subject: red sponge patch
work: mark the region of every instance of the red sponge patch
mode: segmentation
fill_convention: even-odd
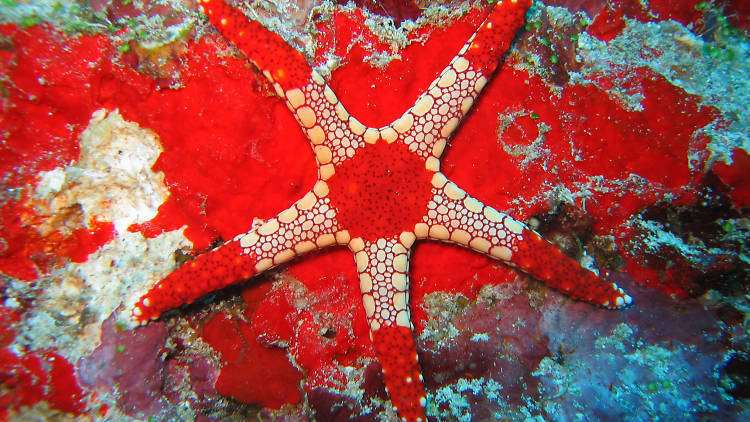
[[[255,332],[250,324],[237,319],[233,319],[221,312],[212,318],[203,328],[203,338],[215,349],[221,353],[224,365],[215,385],[218,392],[223,395],[232,397],[244,403],[252,403],[275,409],[286,403],[297,403],[301,396],[299,385],[302,375],[289,361],[284,350],[264,347],[257,342]]]

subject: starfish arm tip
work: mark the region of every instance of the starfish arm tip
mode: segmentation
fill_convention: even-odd
[[[200,0],[200,6],[210,21],[223,37],[229,40],[255,64],[272,83],[281,85],[283,91],[307,85],[311,78],[311,68],[301,53],[286,43],[280,35],[267,29],[257,21],[248,21],[247,17],[239,10],[220,0]]]

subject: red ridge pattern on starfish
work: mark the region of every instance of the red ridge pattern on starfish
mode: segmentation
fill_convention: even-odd
[[[376,240],[386,234],[400,233],[411,229],[410,223],[420,218],[430,197],[429,186],[430,175],[424,171],[424,161],[410,153],[404,145],[398,144],[391,145],[381,141],[364,148],[360,159],[346,161],[336,168],[336,176],[328,182],[332,196],[336,197],[335,206],[339,212],[338,219],[342,226],[347,228],[352,236],[359,236],[366,240]]]
[[[535,278],[575,299],[610,309],[616,309],[630,304],[630,299],[623,290],[613,283],[605,283],[593,273],[581,267],[574,261],[566,258],[561,251],[529,229],[525,227],[521,234],[525,241],[518,244],[517,249],[510,262],[514,264]]]
[[[532,0],[504,0],[499,3],[458,54],[403,115],[390,124],[379,128],[367,127],[348,113],[320,75],[309,67],[300,54],[256,22],[244,23],[245,16],[218,0],[200,0],[213,24],[263,70],[310,140],[318,166],[318,180],[309,193],[275,217],[176,270],[148,292],[134,307],[133,316],[141,324],[169,309],[190,302],[204,294],[282,264],[308,252],[334,245],[347,245],[354,256],[367,321],[389,395],[402,421],[425,421],[425,396],[409,308],[409,258],[414,242],[419,239],[447,242],[463,246],[515,267],[574,298],[608,308],[628,306],[632,299],[613,283],[607,283],[566,256],[523,224],[468,195],[440,172],[440,158],[451,136],[482,90],[522,23]]]
[[[339,231],[335,218],[335,210],[330,206],[325,183],[318,183],[313,189],[289,208],[248,233],[239,235],[220,247],[199,256],[170,274],[153,288],[134,306],[133,315],[140,323],[156,318],[166,311],[191,302],[211,291],[217,290],[286,262],[302,254],[338,243],[344,245],[348,243],[349,237],[346,231]]]
[[[267,30],[263,25],[256,21],[249,21],[243,13],[220,0],[198,0],[201,6],[211,22],[225,38],[229,40],[247,56],[259,69],[263,70],[271,81],[279,84],[286,90],[300,87],[306,84],[310,76],[310,68],[303,55],[291,47],[277,34]]]
[[[164,279],[154,288],[149,291],[134,308],[133,313],[140,322],[158,318],[163,312],[194,301],[209,292],[223,288],[238,281],[249,278],[256,274],[255,265],[255,260],[252,256],[244,255],[237,242],[231,242],[222,247],[201,255],[184,265]]]
[[[498,65],[501,57],[508,49],[513,38],[518,28],[518,22],[523,21],[527,9],[519,6],[528,3],[524,0],[512,1],[500,1],[479,29],[469,41],[460,53],[480,72],[486,75],[491,75]]]
[[[426,404],[426,396],[424,392],[423,380],[418,361],[417,348],[411,330],[405,327],[386,327],[372,333],[372,338],[388,394],[391,398],[393,406],[402,420],[414,421],[424,419],[424,408]]]

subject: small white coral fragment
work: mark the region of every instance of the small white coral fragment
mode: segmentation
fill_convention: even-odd
[[[101,109],[93,113],[88,128],[82,133],[79,160],[71,166],[56,169],[42,174],[40,182],[36,189],[35,197],[38,201],[37,210],[41,215],[54,215],[77,204],[82,209],[86,227],[94,219],[113,222],[118,233],[124,233],[129,225],[148,221],[153,218],[168,195],[161,172],[156,173],[151,168],[162,151],[158,138],[152,131],[139,127],[136,123],[124,121],[119,112]]]

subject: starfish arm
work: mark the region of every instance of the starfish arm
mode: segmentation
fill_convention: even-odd
[[[282,98],[311,142],[319,165],[319,175],[324,180],[328,179],[334,172],[332,167],[338,163],[354,156],[356,150],[365,146],[361,136],[368,130],[368,140],[378,133],[373,129],[367,129],[355,118],[349,114],[320,74],[311,68],[300,52],[291,47],[277,34],[265,28],[259,22],[250,20],[240,11],[227,4],[222,0],[199,0],[210,21],[222,35],[240,49],[245,55],[264,75],[272,84],[278,96]]]
[[[313,69],[311,82],[299,88],[291,89],[280,95],[285,98],[287,106],[294,116],[311,142],[319,168],[319,176],[323,181],[328,179],[335,173],[333,167],[354,156],[357,150],[364,147],[367,141],[374,138],[375,130],[367,128],[351,115],[347,111],[335,94],[319,75]]]
[[[267,29],[257,21],[250,20],[239,10],[229,5],[222,0],[198,0],[199,4],[211,23],[215,26],[222,36],[229,40],[245,54],[247,58],[255,64],[274,85],[278,85],[282,88],[282,92],[308,84],[311,78],[311,68],[301,53],[287,44],[281,36]]]
[[[432,180],[433,188],[433,197],[428,206],[428,212],[415,228],[416,236],[462,245],[511,265],[552,287],[575,299],[612,309],[625,307],[631,303],[631,297],[613,283],[606,282],[590,271],[583,268],[574,260],[563,253],[524,224],[484,204],[468,195],[464,191],[448,180],[440,173],[436,173]]]
[[[503,0],[496,4],[492,12],[451,62],[417,100],[413,106],[390,126],[401,135],[411,151],[433,162],[436,166],[450,136],[457,127],[463,117],[469,110],[499,63],[502,56],[507,50],[517,31],[524,22],[524,15],[531,4],[531,0]]]
[[[256,228],[239,235],[215,249],[201,255],[177,269],[155,285],[136,303],[132,313],[135,320],[140,323],[158,318],[163,312],[194,301],[203,295],[256,275],[315,249],[321,249],[334,244],[347,244],[349,240],[348,232],[339,229],[335,210],[326,196],[328,192],[319,193],[320,181],[314,189],[290,207]]]
[[[416,344],[413,337],[408,305],[409,297],[408,263],[413,236],[409,237],[408,233],[400,237],[382,238],[375,241],[364,241],[360,238],[353,238],[348,245],[354,254],[360,281],[360,286],[371,336],[382,371],[384,382],[392,403],[402,421],[426,421],[425,412],[426,396],[418,360]]]

